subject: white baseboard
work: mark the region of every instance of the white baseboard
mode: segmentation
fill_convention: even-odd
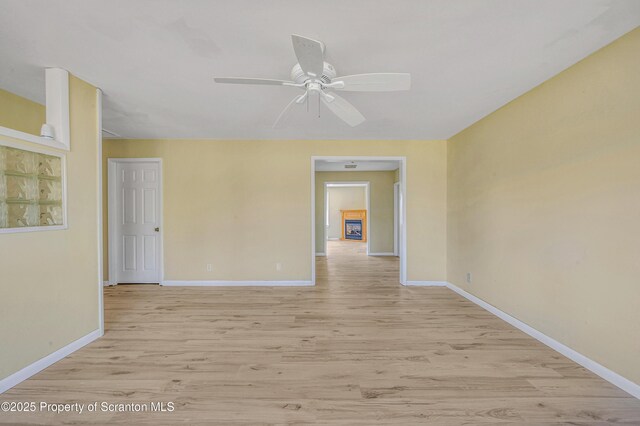
[[[102,332],[98,329],[65,346],[62,348],[44,357],[0,381],[0,394],[13,387],[67,356],[102,336]]]
[[[435,286],[440,287],[447,286],[448,283],[443,281],[406,281],[405,285],[408,286]]]
[[[332,241],[337,241],[341,239],[338,237],[328,237],[327,240]]]
[[[372,256],[394,256],[396,255],[392,252],[388,252],[372,253],[371,252],[367,255]]]
[[[314,284],[310,281],[234,281],[216,280],[208,281],[186,280],[167,280],[162,281],[161,285],[166,286],[210,286],[223,287],[262,286],[269,287],[282,286],[313,286]]]
[[[640,399],[640,385],[629,380],[563,344],[539,331],[479,298],[468,292],[452,284],[447,282],[446,286],[450,289],[493,314],[532,337],[589,370],[614,385],[633,396]]]
[[[116,285],[116,283],[112,283],[112,282],[108,280],[104,280],[106,281],[103,281],[103,285],[105,286],[109,286]]]
[[[316,257],[322,257],[326,256],[326,253],[316,253]]]

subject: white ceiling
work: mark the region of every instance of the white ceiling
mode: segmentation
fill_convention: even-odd
[[[306,0],[202,0],[180,1],[154,0],[0,0],[0,87],[40,102],[44,102],[44,67],[61,67],[103,89],[105,95],[104,128],[122,136],[133,138],[334,139],[436,139],[447,138],[627,32],[640,24],[640,0],[325,0],[321,2]],[[352,129],[323,109],[320,120],[315,109],[298,108],[286,128],[274,130],[270,125],[298,90],[291,87],[222,85],[213,83],[213,76],[239,76],[287,79],[295,62],[290,39],[293,32],[326,42],[326,59],[343,75],[371,72],[411,72],[413,83],[412,91],[395,93],[344,93],[368,120]]]
[[[315,169],[317,171],[390,171],[398,169],[400,166],[400,161],[384,161],[380,160],[352,161],[324,160],[316,160]],[[357,165],[355,169],[345,168],[345,165],[353,165]]]

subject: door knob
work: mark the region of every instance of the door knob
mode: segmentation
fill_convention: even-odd
[[[156,231],[154,232],[159,232],[160,230],[159,226],[158,228],[157,226],[154,230]]]

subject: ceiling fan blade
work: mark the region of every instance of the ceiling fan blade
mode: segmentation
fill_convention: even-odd
[[[237,84],[244,84],[267,85],[279,85],[296,84],[293,82],[289,81],[269,79],[253,78],[233,78],[219,77],[215,77],[214,80],[216,83]]]
[[[304,94],[294,97],[292,101],[285,107],[276,120],[271,128],[275,129],[283,126],[281,125],[284,124],[284,119],[289,111],[294,105],[302,103],[308,95],[306,91]]]
[[[350,103],[343,98],[333,93],[330,96],[334,99],[328,102],[327,97],[321,96],[322,100],[329,110],[333,112],[337,116],[351,126],[354,127],[365,121],[365,117]]]
[[[411,75],[407,73],[371,73],[367,74],[360,74],[334,78],[331,83],[342,81],[345,87],[335,89],[346,91],[370,91],[374,92],[397,91],[409,90],[411,86]]]
[[[319,41],[296,35],[292,35],[292,41],[295,54],[302,69],[308,75],[319,78],[322,76],[324,67],[324,61],[323,44]]]

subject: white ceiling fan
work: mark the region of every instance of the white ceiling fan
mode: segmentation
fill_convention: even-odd
[[[291,71],[291,81],[255,78],[237,78],[217,77],[213,79],[218,83],[272,85],[277,85],[295,87],[303,89],[304,93],[294,98],[285,108],[274,123],[274,128],[278,125],[293,106],[302,104],[309,101],[310,96],[317,95],[320,102],[324,103],[329,110],[352,127],[359,125],[365,120],[364,116],[348,101],[338,95],[333,91],[359,91],[382,92],[408,90],[411,84],[411,76],[407,73],[377,73],[359,74],[340,77],[336,77],[336,71],[332,65],[324,61],[324,53],[325,47],[322,42],[297,35],[292,35],[293,48],[298,61]]]

